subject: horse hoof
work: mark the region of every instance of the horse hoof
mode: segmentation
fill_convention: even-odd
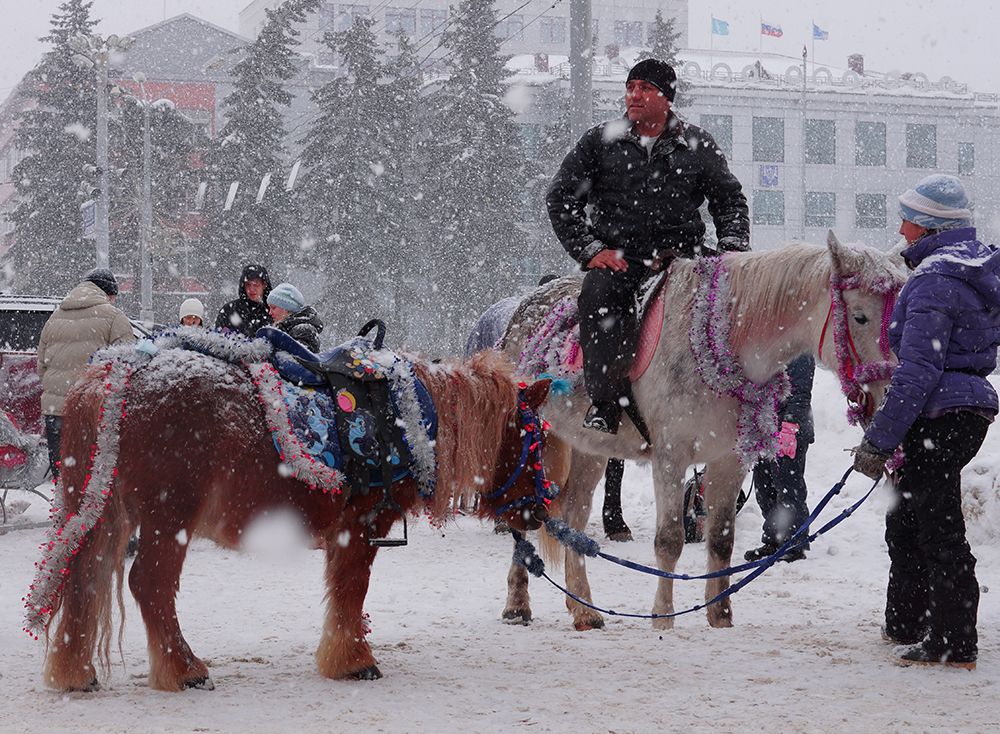
[[[526,626],[530,624],[532,617],[530,610],[518,609],[505,609],[502,614],[502,620],[505,624]]]
[[[592,630],[603,629],[605,625],[603,618],[599,617],[582,620],[574,621],[574,628],[578,631],[588,631]]]
[[[618,530],[606,533],[609,540],[617,542],[629,542],[633,541],[633,536],[630,530],[627,527],[623,530]]]
[[[191,679],[184,682],[184,687],[189,688],[203,690],[214,690],[215,686],[210,676],[205,676]]]
[[[96,692],[101,690],[101,686],[96,677],[83,687],[72,687],[67,689],[68,692],[80,692],[89,693]]]
[[[382,674],[376,665],[372,665],[368,667],[356,672],[351,675],[354,679],[361,680],[376,680],[382,678]]]

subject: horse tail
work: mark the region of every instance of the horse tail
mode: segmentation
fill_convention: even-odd
[[[121,623],[118,628],[118,644],[121,649],[124,621],[124,605],[122,593],[125,551],[132,528],[120,489],[120,482],[115,481],[99,520],[83,537],[76,553],[69,559],[64,583],[52,602],[50,615],[45,625],[47,648],[45,680],[48,685],[61,690],[87,690],[95,686],[97,677],[93,662],[96,649],[102,677],[110,674],[110,644],[113,633],[112,616],[112,595],[115,588]],[[61,441],[61,472],[57,492],[57,505],[61,510],[54,520],[61,524],[80,511],[86,489],[86,481],[93,468],[90,464],[97,439],[105,393],[105,372],[92,369],[69,394],[64,412]]]

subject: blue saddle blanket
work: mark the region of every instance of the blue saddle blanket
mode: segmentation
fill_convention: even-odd
[[[369,486],[381,486],[382,478],[378,458],[379,435],[374,416],[357,405],[349,388],[331,396],[324,378],[301,366],[293,356],[315,362],[325,362],[349,352],[359,374],[378,370],[389,382],[392,407],[412,459],[406,466],[395,453],[389,458],[394,467],[393,482],[413,475],[425,496],[433,493],[435,472],[433,446],[437,431],[437,416],[430,393],[413,372],[411,363],[387,349],[374,350],[369,340],[357,337],[321,355],[315,355],[285,333],[266,326],[256,336],[269,340],[275,350],[271,361],[285,381],[283,395],[293,434],[309,454],[326,465],[341,471],[345,470],[344,452],[351,451],[371,467]],[[344,415],[348,425],[347,438],[342,446],[336,423],[338,411]]]

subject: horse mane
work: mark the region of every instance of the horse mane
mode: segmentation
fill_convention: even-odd
[[[442,521],[461,500],[469,506],[478,492],[488,488],[485,483],[491,482],[505,431],[517,404],[517,384],[513,376],[513,366],[501,354],[484,350],[463,363],[429,364],[414,360],[413,368],[430,393],[437,409],[438,427],[436,444],[437,482],[431,509],[434,520]]]

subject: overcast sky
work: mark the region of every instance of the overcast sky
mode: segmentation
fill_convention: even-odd
[[[829,40],[815,42],[816,61],[843,67],[849,53],[863,53],[868,68],[880,71],[924,71],[932,81],[946,75],[966,83],[978,91],[1000,91],[1000,64],[993,46],[1000,31],[1000,2],[993,0],[807,0],[690,0],[689,38],[694,47],[741,50],[763,49],[799,57],[804,43],[811,49],[811,22],[829,32]],[[4,98],[25,72],[35,64],[46,48],[37,39],[47,33],[50,14],[59,6],[60,0],[0,0],[0,55],[0,98]],[[93,0],[93,16],[104,20],[98,29],[103,33],[128,33],[186,11],[231,30],[237,30],[237,14],[250,0]],[[729,22],[730,36],[710,37],[711,15]],[[782,26],[783,38],[759,37],[760,17],[770,24]],[[567,15],[569,0],[564,0],[552,14]],[[398,5],[409,7],[419,0],[399,0]]]

